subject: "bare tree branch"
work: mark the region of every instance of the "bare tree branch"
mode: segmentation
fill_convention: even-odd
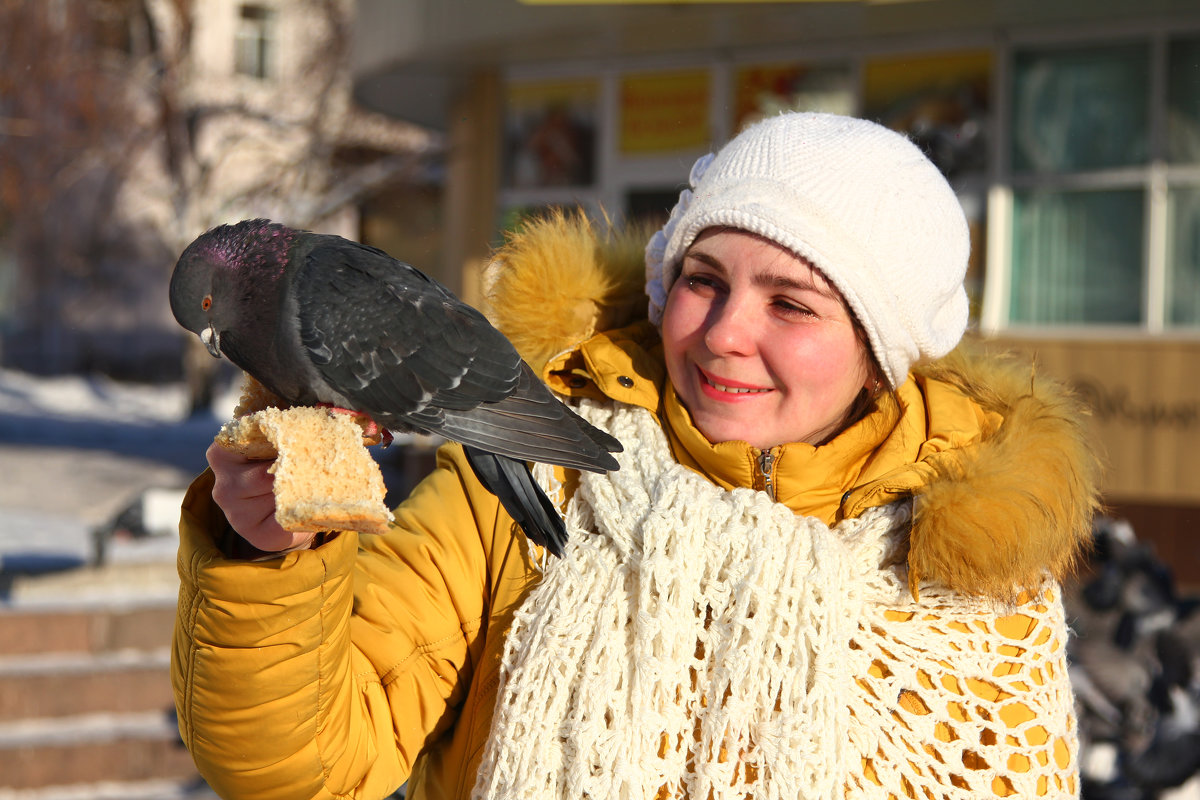
[[[173,331],[162,298],[172,256],[207,227],[245,215],[270,216],[312,228],[378,189],[418,174],[419,159],[433,151],[417,133],[355,141],[355,159],[342,158],[346,133],[362,133],[350,94],[350,35],[353,0],[299,0],[277,6],[277,13],[295,15],[288,26],[302,32],[298,51],[281,52],[282,73],[272,82],[235,74],[233,66],[196,50],[211,20],[198,16],[204,7],[191,0],[0,0],[0,159],[0,233],[19,262],[18,296],[7,317],[0,297],[0,345],[11,343],[13,331],[33,331],[31,347],[62,353],[62,342],[84,319],[110,325],[127,314]],[[96,296],[96,286],[115,293],[108,301]]]

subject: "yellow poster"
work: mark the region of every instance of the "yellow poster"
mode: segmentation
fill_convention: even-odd
[[[620,149],[623,154],[640,155],[709,147],[712,139],[709,120],[710,73],[704,69],[624,75],[620,85]]]
[[[864,109],[870,112],[882,112],[897,105],[910,104],[921,98],[967,92],[985,96],[976,98],[975,102],[987,103],[992,67],[992,54],[990,50],[961,51],[897,55],[872,59],[864,66],[863,85]]]

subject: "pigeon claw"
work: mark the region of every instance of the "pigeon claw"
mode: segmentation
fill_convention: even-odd
[[[362,427],[364,439],[370,444],[381,443],[383,448],[388,448],[394,440],[393,434],[388,429],[381,426],[367,414],[337,406],[331,403],[316,403],[317,407],[323,408],[332,413],[345,414],[350,416]]]

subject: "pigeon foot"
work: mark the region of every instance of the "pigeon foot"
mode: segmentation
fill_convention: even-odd
[[[357,411],[337,406],[331,403],[317,403],[316,406],[332,413],[349,415],[362,427],[364,438],[377,440],[385,450],[394,442],[393,434],[388,429],[381,426],[369,416]]]

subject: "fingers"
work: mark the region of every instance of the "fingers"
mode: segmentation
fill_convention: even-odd
[[[206,456],[215,477],[212,493],[213,500],[223,511],[229,523],[238,534],[259,550],[277,552],[306,547],[315,537],[315,532],[288,531],[278,524],[275,517],[276,504],[273,489],[274,480],[270,470],[274,460],[252,460],[214,443],[206,450]]]

